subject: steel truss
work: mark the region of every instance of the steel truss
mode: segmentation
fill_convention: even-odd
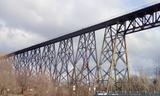
[[[160,26],[160,4],[156,4],[149,7],[127,14],[96,25],[62,36],[49,41],[38,44],[15,52],[7,55],[0,58],[0,63],[3,64],[7,63],[12,65],[15,72],[20,75],[22,74],[26,74],[26,76],[34,75],[39,74],[45,74],[49,76],[59,86],[63,85],[70,86],[79,86],[84,85],[90,88],[95,88],[96,86],[97,90],[119,91],[123,90],[124,85],[122,84],[127,83],[128,85],[129,77],[128,58],[127,54],[127,50],[126,35],[143,30],[155,27]],[[96,37],[95,32],[101,29],[105,29],[103,42],[102,49],[100,55],[100,60],[97,55]],[[78,37],[79,41],[78,42],[77,49],[75,52],[74,42],[73,37]]]
[[[96,41],[95,36],[95,32],[91,32],[86,34],[80,35],[80,36],[78,44],[77,53],[76,51],[75,66],[75,73],[74,71],[75,78],[74,78],[76,83],[85,85],[92,86],[94,86],[91,84],[94,84],[96,76],[96,70],[97,60],[98,62],[97,58]]]
[[[127,48],[125,34],[121,33],[119,33],[120,28],[118,27],[114,28],[113,26],[109,26],[105,28],[105,32],[104,37],[101,54],[100,57],[100,62],[99,66],[100,74],[100,78],[99,83],[100,81],[99,87],[104,89],[105,88],[109,91],[113,91],[117,90],[121,91],[123,90],[122,88],[124,83],[128,83],[129,82],[125,82],[129,80],[129,72],[128,63],[127,52]]]
[[[59,80],[57,81],[61,84],[64,82],[68,84],[69,86],[70,84],[71,83],[73,79],[72,78],[74,59],[74,53],[73,46],[73,42],[72,38],[65,40],[60,42],[59,44],[57,56],[56,63],[55,62],[56,67],[55,65],[56,71],[54,71],[58,73],[57,75],[56,73],[56,78],[54,78]]]

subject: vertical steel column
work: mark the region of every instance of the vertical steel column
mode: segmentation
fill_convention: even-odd
[[[82,86],[84,85],[90,87],[92,86],[93,89],[94,85],[96,82],[97,64],[98,62],[97,57],[96,40],[95,36],[95,32],[91,32],[89,33],[88,33],[80,35],[77,49],[75,60],[75,69],[74,67],[75,73],[74,71],[75,81],[76,85]],[[90,91],[90,88],[89,89]]]
[[[125,86],[125,83],[128,83],[129,77],[128,61],[127,54],[127,50],[125,34],[123,33],[119,33],[119,29],[120,30],[123,28],[122,25],[117,25],[115,26],[107,26],[105,29],[104,39],[103,42],[102,49],[100,57],[100,84],[99,86],[100,90],[115,91],[122,91],[124,86]]]
[[[69,85],[70,84],[72,79],[73,65],[74,56],[73,51],[73,43],[72,38],[65,40],[60,42],[59,45],[58,51],[57,54],[57,59],[56,63],[57,71],[58,72],[57,75],[57,79],[59,83],[59,84],[63,84],[67,85],[65,84]]]
[[[53,76],[54,76],[53,71],[56,69],[54,68],[56,57],[55,44],[49,44],[51,45],[47,45],[42,48],[41,47],[42,52],[41,55],[42,53],[41,57],[43,58],[41,58],[43,66],[42,65],[43,69],[43,74],[44,72],[47,76],[48,75],[53,79],[54,79]]]

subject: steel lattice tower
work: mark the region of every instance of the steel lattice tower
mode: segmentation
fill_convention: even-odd
[[[125,34],[122,34],[118,32],[120,29],[121,28],[116,26],[117,29],[116,30],[113,26],[109,26],[105,28],[105,32],[104,37],[102,48],[100,60],[100,68],[99,66],[100,74],[100,83],[101,81],[100,87],[105,88],[109,91],[118,90],[122,91],[123,88],[122,87],[123,82],[120,81],[128,81],[129,79],[129,73],[127,53],[127,48]]]

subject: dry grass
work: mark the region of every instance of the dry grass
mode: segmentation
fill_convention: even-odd
[[[77,96],[89,96],[94,94],[90,94],[89,90],[90,89],[85,86],[79,86],[79,84],[74,93],[72,90],[72,86],[67,87],[67,86],[56,87],[55,84],[56,82],[51,81],[49,77],[48,76],[44,74],[28,75],[27,74],[28,71],[22,72],[20,73],[22,74],[15,74],[15,71],[14,73],[10,64],[6,64],[0,63],[0,95],[5,96],[14,96],[13,94],[15,94],[15,96],[53,96],[74,96],[74,94],[80,94]],[[152,91],[150,92],[156,91],[160,91],[160,78],[153,80],[151,80],[144,75],[139,75],[141,76],[131,76],[130,83],[131,84],[123,85],[123,90],[127,90],[129,89],[132,91]]]
[[[15,75],[12,71],[12,69],[10,65],[5,63],[1,63],[0,66],[0,94],[4,94],[8,91],[13,92],[16,90],[17,90],[18,86],[17,88],[17,84],[16,80]]]

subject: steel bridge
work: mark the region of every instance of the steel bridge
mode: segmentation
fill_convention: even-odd
[[[126,35],[148,29],[160,26],[160,3],[148,7],[110,20],[88,27],[74,32],[42,43],[20,50],[12,53],[2,57],[1,56],[0,63],[4,63],[8,62],[8,63],[12,64],[14,70],[19,73],[23,73],[27,71],[31,74],[42,73],[49,75],[53,80],[57,82],[57,86],[66,85],[71,86],[75,86],[77,87],[83,85],[87,86],[89,88],[95,88],[98,90],[123,90],[122,83],[129,83],[130,75],[128,65],[128,58],[126,40]],[[98,54],[97,49],[96,37],[95,33],[99,30],[103,30],[104,32],[103,42],[100,54],[100,58],[96,55]],[[77,45],[74,45],[74,38],[78,38]]]

